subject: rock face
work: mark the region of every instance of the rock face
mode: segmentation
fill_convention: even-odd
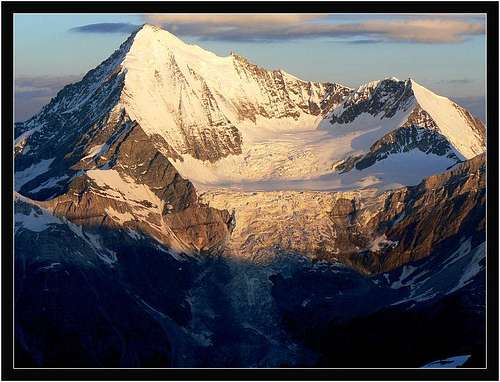
[[[412,106],[413,96],[410,81],[398,81],[395,77],[381,81],[374,81],[360,87],[349,95],[338,109],[332,112],[331,119],[331,124],[347,124],[352,122],[364,112],[373,116],[379,116],[383,119],[393,117],[397,111],[406,110]]]
[[[15,364],[31,367],[104,367],[126,365],[133,367],[144,366],[149,367],[168,366],[174,363],[175,341],[168,330],[168,324],[162,322],[138,295],[140,288],[154,288],[155,278],[162,281],[162,288],[175,288],[176,293],[164,294],[163,302],[168,308],[168,316],[179,322],[185,321],[187,311],[182,306],[185,296],[182,291],[186,288],[186,276],[176,270],[184,264],[171,256],[162,256],[163,252],[155,242],[133,232],[85,228],[54,216],[47,211],[22,198],[16,201],[15,266],[16,303]],[[132,259],[139,254],[144,267],[135,273]],[[122,272],[118,275],[116,266],[119,261]],[[160,275],[155,272],[155,268],[159,268],[163,269]],[[136,288],[129,287],[135,281]],[[128,262],[128,271],[123,270]]]
[[[16,203],[15,256],[16,310],[16,367],[281,367],[286,366],[333,367],[416,367],[460,353],[470,355],[467,366],[484,368],[485,247],[480,230],[458,231],[463,235],[459,247],[436,245],[432,255],[393,270],[369,277],[335,262],[315,261],[282,250],[266,264],[258,264],[226,256],[183,256],[169,250],[150,237],[126,228],[80,226],[55,216],[32,201],[18,196]],[[337,200],[330,215],[337,222],[351,219],[359,213],[357,203],[344,197]],[[457,194],[465,183],[452,176],[447,179],[435,179],[420,188],[449,184],[455,178]],[[377,352],[381,342],[388,344],[384,353]]]
[[[241,103],[236,107],[241,111],[241,116],[256,121],[257,116],[268,118],[286,118],[299,119],[303,113],[315,116],[325,113],[338,104],[350,93],[350,89],[341,85],[333,83],[325,83],[307,82],[296,78],[281,70],[267,71],[250,62],[244,57],[233,54],[235,68],[242,81],[256,82],[260,92],[264,94],[267,100],[264,104],[256,105]]]
[[[376,261],[382,269],[390,269],[435,253],[445,251],[452,252],[462,245],[464,237],[472,237],[473,246],[484,241],[485,235],[486,195],[486,175],[485,156],[481,155],[459,165],[454,169],[446,173],[429,177],[417,186],[411,187],[404,191],[394,192],[387,196],[385,213],[389,216],[398,210],[397,205],[402,201],[405,207],[393,220],[389,220],[390,228],[385,216],[378,222],[379,226],[389,226],[386,235],[389,240],[397,240],[398,244],[390,248],[384,256]]]
[[[94,156],[90,158],[84,158],[71,168],[76,172],[65,193],[41,204],[58,215],[63,216],[79,224],[95,226],[126,227],[153,237],[168,247],[183,252],[194,252],[214,250],[223,243],[230,231],[229,225],[231,218],[228,212],[215,210],[198,202],[196,192],[192,184],[181,177],[164,154],[157,150],[155,146],[137,123],[124,119],[117,136]]]
[[[471,355],[464,367],[480,367],[485,365],[485,297],[484,246],[471,247],[467,245],[457,252],[428,257],[401,269],[385,273],[369,281],[365,278],[349,274],[348,270],[329,272],[324,268],[311,269],[301,268],[286,276],[278,275],[272,278],[273,286],[272,292],[283,318],[285,326],[293,339],[320,354],[316,366],[361,367],[379,368],[395,366],[421,367],[431,360],[438,360],[444,353],[448,357],[458,354]],[[464,278],[460,289],[449,284],[457,274],[472,276]],[[380,343],[384,343],[384,352],[380,351]]]
[[[236,224],[229,245],[229,250],[240,256],[260,261],[268,261],[277,251],[296,252],[313,259],[340,262],[354,268],[363,273],[373,274],[391,270],[410,262],[442,252],[454,252],[462,243],[462,238],[473,236],[474,245],[483,241],[485,236],[485,156],[481,155],[462,163],[445,173],[429,177],[416,186],[402,188],[377,194],[372,191],[342,192],[262,192],[210,191],[201,195],[201,199],[210,205],[220,209],[235,209]]]

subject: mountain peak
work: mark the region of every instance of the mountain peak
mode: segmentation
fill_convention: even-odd
[[[151,30],[155,31],[162,30],[164,29],[159,26],[154,24],[148,23],[143,23],[139,28],[139,30]]]
[[[139,27],[135,33],[134,40],[134,45],[138,43],[149,42],[156,42],[161,44],[165,44],[169,45],[174,44],[182,44],[186,45],[183,41],[173,34],[166,30],[158,26],[151,24],[146,23]]]
[[[178,40],[180,40],[179,38],[172,33],[165,29],[160,26],[148,23],[143,23],[136,31],[136,33],[141,33],[148,34],[151,36],[155,36],[158,34],[162,34],[163,36],[164,37],[168,35]]]

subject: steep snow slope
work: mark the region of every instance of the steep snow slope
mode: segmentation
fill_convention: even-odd
[[[265,128],[276,130],[280,126],[309,128],[321,113],[323,101],[330,93],[349,90],[339,85],[315,83],[302,81],[282,71],[266,71],[235,55],[220,57],[197,46],[186,44],[170,33],[150,25],[146,25],[137,32],[129,51],[121,65],[125,74],[124,92],[121,100],[128,114],[141,125],[147,134],[160,134],[180,154],[189,154],[198,159],[214,161],[230,154],[240,154],[241,128],[251,130]],[[220,155],[214,155],[209,150],[220,151]]]
[[[479,130],[480,123],[473,118],[468,112],[449,99],[435,94],[412,80],[412,88],[417,102],[433,119],[444,136],[448,138],[451,143],[454,147],[464,158],[469,159],[484,152],[485,147],[484,142],[484,131]]]

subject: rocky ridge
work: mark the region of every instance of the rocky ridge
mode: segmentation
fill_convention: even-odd
[[[395,117],[399,113],[407,114],[400,125],[388,130],[385,134],[379,136],[366,151],[355,155],[351,155],[335,164],[335,169],[342,173],[350,171],[354,168],[360,170],[365,169],[395,154],[410,152],[416,150],[428,154],[432,154],[450,159],[450,166],[465,159],[469,159],[482,153],[485,148],[485,128],[483,124],[464,109],[446,98],[437,96],[416,83],[411,79],[400,81],[394,78],[381,81],[374,81],[360,87],[345,99],[343,103],[333,110],[329,117],[333,129],[350,129],[356,120],[369,115],[383,123],[384,119]],[[446,105],[447,110],[434,107],[436,102]],[[468,126],[458,133],[457,126]],[[471,145],[464,147],[465,140]]]

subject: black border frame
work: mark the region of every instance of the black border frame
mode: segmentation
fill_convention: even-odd
[[[2,197],[2,237],[1,241],[2,265],[2,379],[9,380],[261,380],[491,380],[498,380],[498,269],[499,248],[498,243],[498,125],[498,72],[499,68],[498,51],[498,25],[499,3],[495,1],[457,1],[361,2],[320,2],[316,1],[306,2],[251,1],[247,2],[187,2],[126,1],[122,2],[98,1],[35,2],[5,1],[1,3],[2,46],[1,75],[2,83],[2,127],[1,131],[2,147],[1,179]],[[12,186],[13,170],[13,33],[13,13],[129,13],[194,12],[192,11],[210,13],[269,13],[329,13],[487,13],[487,123],[489,127],[487,134],[487,217],[487,369],[482,369],[42,369],[13,369],[13,284],[12,266],[13,214]]]

